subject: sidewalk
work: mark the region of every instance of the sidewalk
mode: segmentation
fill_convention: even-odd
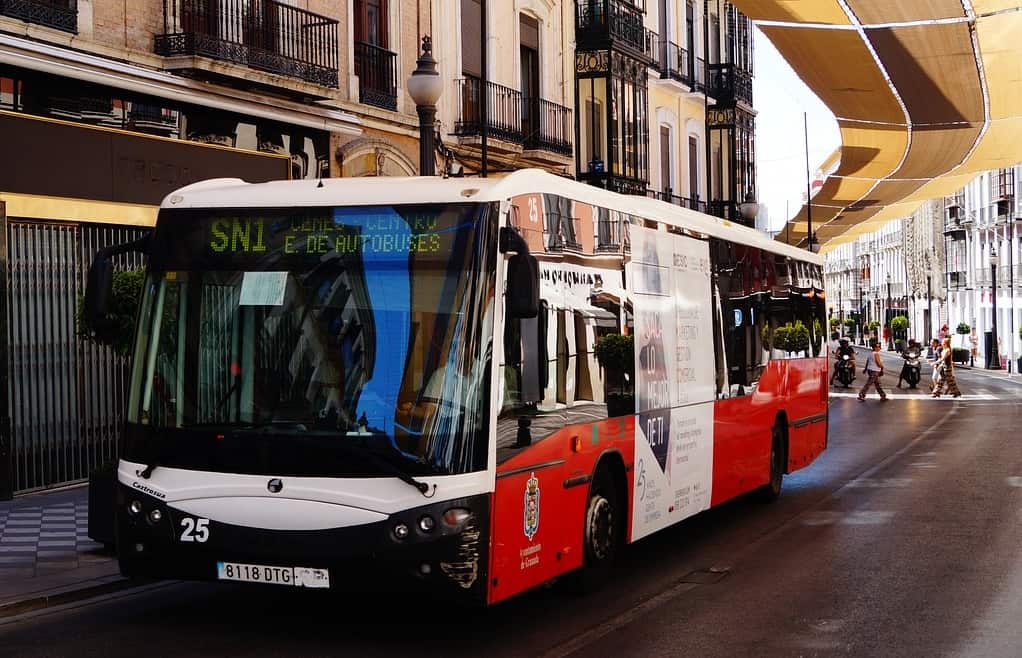
[[[88,487],[83,485],[56,491],[31,494],[0,502],[0,618],[97,595],[123,588],[133,583],[119,574],[116,558],[101,545],[94,542],[87,536],[88,506]]]

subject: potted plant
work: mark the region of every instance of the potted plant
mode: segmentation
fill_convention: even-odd
[[[829,320],[829,325],[831,329],[833,329],[837,328],[840,324],[841,323],[839,318],[837,317],[831,317]]]
[[[896,342],[896,350],[900,352],[903,350],[906,342],[907,330],[910,325],[909,319],[905,316],[895,316],[891,321],[891,326]]]
[[[880,326],[879,321],[874,320],[869,322],[867,326],[871,335],[873,339],[877,339],[877,332]]]
[[[632,335],[624,335],[611,333],[604,336],[597,340],[594,351],[597,360],[605,372],[605,398],[609,416],[613,417],[633,414],[635,408],[633,387],[635,367],[634,339]]]
[[[773,331],[772,347],[786,353],[790,352],[789,347],[790,341],[791,324],[779,325]]]
[[[961,336],[961,344],[964,349],[965,346],[965,336],[969,335],[972,329],[970,325],[964,322],[960,322],[956,327],[955,332]]]
[[[819,319],[813,319],[813,330],[811,333],[812,350],[813,356],[819,356],[821,351],[823,340],[823,329]]]
[[[857,322],[854,318],[847,318],[844,320],[844,324],[846,332],[854,332],[855,328],[856,328]]]
[[[790,336],[789,352],[802,352],[808,354],[811,343],[811,338],[809,329],[801,320],[796,320],[792,328]]]

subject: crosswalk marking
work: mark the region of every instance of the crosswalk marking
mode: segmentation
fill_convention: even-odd
[[[955,399],[949,395],[945,395],[940,398],[934,398],[930,395],[925,393],[913,395],[900,394],[896,392],[888,391],[887,395],[890,401],[916,400],[929,400],[938,401],[948,399]],[[962,401],[985,401],[996,400],[1000,399],[991,393],[978,393],[964,394],[956,400]],[[829,394],[831,398],[855,398],[858,394],[850,391],[846,392],[835,392],[833,391]],[[867,400],[878,401],[875,391],[870,391],[867,395]]]

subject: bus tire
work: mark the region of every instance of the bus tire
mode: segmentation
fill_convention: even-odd
[[[784,474],[786,469],[787,443],[787,433],[785,424],[782,418],[778,417],[771,431],[772,436],[770,458],[770,473],[768,482],[757,490],[758,498],[763,502],[767,503],[775,501],[781,494]]]
[[[624,521],[624,510],[623,499],[610,467],[605,464],[600,464],[590,486],[585,511],[583,533],[583,565],[571,575],[570,586],[577,593],[584,594],[598,590],[609,580],[623,537]]]

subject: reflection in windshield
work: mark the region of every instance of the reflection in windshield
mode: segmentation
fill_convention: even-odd
[[[130,422],[148,429],[154,441],[172,441],[174,432],[194,432],[273,435],[320,460],[325,446],[339,437],[420,467],[418,472],[464,472],[484,468],[487,453],[489,364],[494,286],[494,249],[489,206],[468,204],[443,206],[398,206],[206,213],[179,211],[160,221],[151,257],[133,377]],[[161,450],[162,464],[210,468],[201,443],[196,451]],[[335,472],[367,474],[365,465]],[[323,465],[309,467],[319,474]]]

